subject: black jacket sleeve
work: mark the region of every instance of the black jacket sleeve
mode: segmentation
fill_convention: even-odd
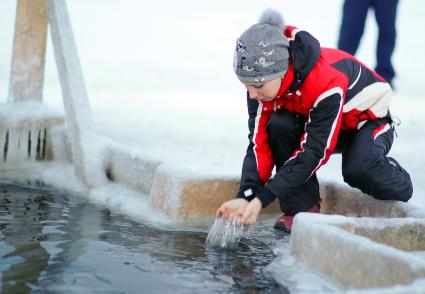
[[[243,163],[241,176],[240,187],[239,191],[237,194],[237,198],[243,198],[250,201],[263,189],[264,183],[261,179],[258,170],[256,157],[254,153],[254,144],[253,140],[256,120],[258,113],[259,106],[259,102],[255,100],[249,98],[249,94],[247,92],[247,104],[249,117],[248,121],[249,135],[248,134],[249,143]]]

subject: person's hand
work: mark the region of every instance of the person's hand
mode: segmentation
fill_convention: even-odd
[[[243,224],[253,224],[255,223],[260,212],[262,207],[262,204],[260,200],[256,197],[251,201],[250,201],[245,210],[242,216],[242,220]]]
[[[249,203],[246,199],[241,198],[237,198],[224,202],[217,211],[216,213],[216,217],[230,218],[241,217]]]

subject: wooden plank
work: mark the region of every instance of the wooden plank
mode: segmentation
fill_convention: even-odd
[[[223,202],[234,198],[239,188],[239,179],[234,178],[199,176],[192,175],[186,171],[179,170],[163,164],[157,170],[149,197],[151,206],[162,211],[173,219],[178,221],[189,220],[198,220],[214,216],[216,211]],[[272,213],[277,214],[281,213],[278,201],[276,200],[266,208],[261,211],[264,213]]]
[[[68,132],[70,136],[73,161],[77,176],[89,187],[97,186],[106,182],[106,177],[104,169],[102,165],[103,155],[100,149],[94,129],[91,110],[79,59],[78,53],[65,0],[46,0],[46,4],[54,51],[62,92],[67,124]]]
[[[29,101],[42,101],[45,60],[46,43],[47,33],[47,17],[45,5],[45,0],[18,0],[17,5],[14,40],[9,90],[8,98],[8,102]]]
[[[396,219],[396,223],[390,219],[365,219],[352,217],[334,216],[319,214],[300,213],[295,217],[290,242],[290,251],[292,255],[314,269],[326,274],[345,286],[359,288],[372,288],[393,287],[399,284],[412,284],[415,280],[425,278],[425,261],[412,254],[376,241],[391,240],[395,235],[412,244],[400,246],[408,249],[417,249],[418,245],[423,245],[418,239],[417,233],[422,232],[420,238],[423,239],[423,227],[425,223],[423,219]],[[387,226],[392,226],[392,230],[383,230]],[[390,241],[396,244],[399,239]],[[374,235],[381,230],[380,236]],[[393,293],[411,293],[401,291]],[[375,233],[369,228],[375,228]],[[364,232],[369,230],[369,236]],[[363,236],[371,237],[370,239]]]

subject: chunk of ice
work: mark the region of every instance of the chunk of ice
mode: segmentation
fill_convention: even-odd
[[[237,248],[239,242],[244,235],[249,237],[252,226],[245,227],[240,219],[234,218],[230,219],[220,218],[216,218],[211,228],[207,237],[206,242],[207,246],[218,247],[220,248],[231,249]]]

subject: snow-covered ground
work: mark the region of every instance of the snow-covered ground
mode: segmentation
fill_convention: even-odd
[[[233,74],[232,65],[235,40],[243,30],[254,23],[264,8],[273,7],[281,11],[287,23],[309,30],[321,41],[322,46],[332,47],[336,45],[341,15],[342,0],[316,1],[301,0],[296,2],[284,0],[247,1],[237,0],[196,1],[192,0],[158,2],[129,0],[119,1],[98,1],[69,0],[68,4],[97,131],[103,135],[166,162],[190,168],[199,173],[226,175],[239,175],[247,141],[247,118],[244,89]],[[412,203],[425,207],[425,158],[420,152],[425,144],[425,118],[422,113],[425,108],[425,98],[422,91],[425,39],[420,37],[424,26],[425,2],[418,0],[400,1],[397,26],[399,32],[396,50],[393,58],[398,74],[391,111],[403,121],[397,130],[398,136],[394,143],[391,153],[411,174],[415,189]],[[7,97],[16,4],[16,0],[2,0],[0,6],[0,102],[5,102]],[[60,88],[51,44],[48,43],[44,101],[51,107],[63,111]],[[370,13],[358,57],[373,68],[377,31],[373,14]],[[339,155],[335,155],[326,166],[319,171],[320,179],[342,181]]]

